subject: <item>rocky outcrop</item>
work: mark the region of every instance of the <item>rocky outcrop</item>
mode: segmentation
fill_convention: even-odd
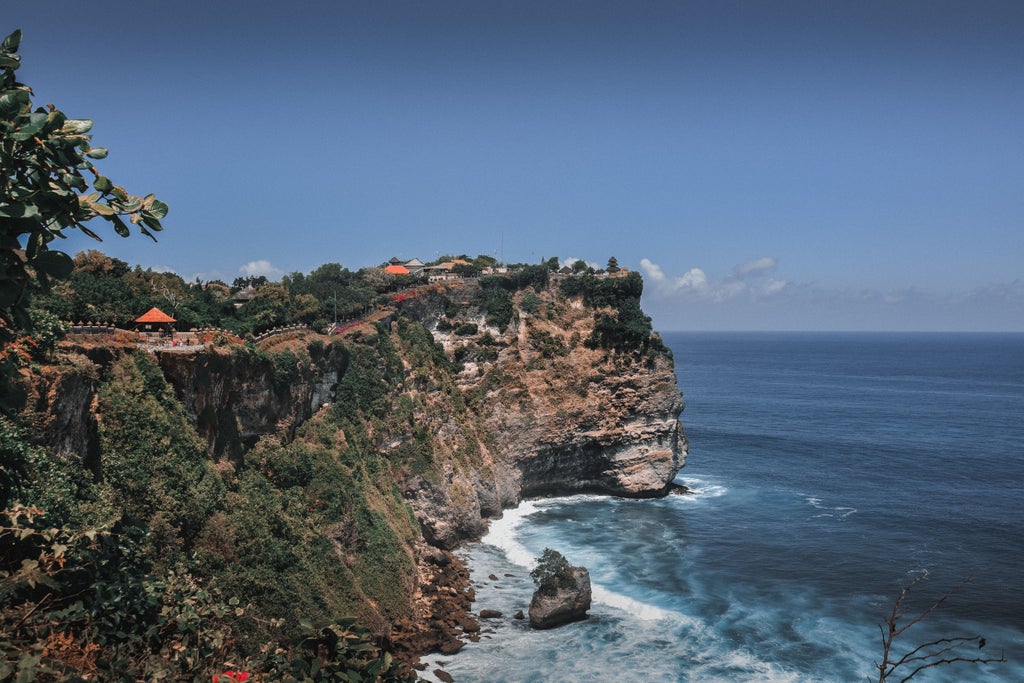
[[[237,458],[263,435],[278,434],[288,438],[323,405],[331,402],[345,359],[342,349],[322,342],[307,348],[311,336],[292,345],[301,352],[278,357],[238,346],[224,347],[209,345],[200,350],[159,350],[151,355],[176,393],[198,434],[205,439],[211,457]],[[25,411],[26,421],[34,426],[36,439],[65,457],[75,457],[92,467],[97,457],[95,399],[101,376],[122,355],[140,352],[131,344],[75,340],[61,342],[59,364],[43,366],[38,375],[25,382],[29,397]]]
[[[37,376],[24,384],[27,389],[27,401],[24,413],[25,423],[30,426],[33,440],[48,446],[54,453],[64,459],[81,463],[82,467],[93,472],[98,472],[99,447],[96,415],[96,395],[100,367],[82,353],[70,352],[64,355],[64,364],[42,366]]]
[[[522,310],[503,333],[469,308],[464,317],[451,320],[442,328],[435,319],[425,321],[450,358],[463,360],[457,386],[470,403],[475,417],[475,437],[465,435],[465,427],[450,421],[438,425],[438,433],[456,440],[476,437],[481,443],[480,464],[461,468],[461,478],[472,485],[472,495],[460,495],[472,507],[480,506],[482,514],[526,497],[590,492],[633,497],[662,496],[670,491],[675,476],[685,463],[687,442],[678,418],[684,405],[675,377],[672,354],[657,341],[645,353],[617,353],[590,348],[583,342],[593,334],[595,312],[577,300],[565,299],[553,288],[534,296],[542,302],[533,315]],[[426,520],[445,520],[452,513],[429,501],[450,500],[446,481],[417,487],[419,511]],[[455,330],[462,322],[473,322],[479,331],[474,335],[458,335]],[[453,519],[443,524],[472,528]]]
[[[546,629],[585,619],[591,604],[591,587],[588,569],[571,565],[568,572],[569,580],[550,592],[546,592],[542,587],[537,589],[532,598],[528,612],[531,628]]]
[[[164,374],[191,417],[199,434],[206,440],[211,456],[237,458],[264,434],[282,433],[288,437],[319,408],[333,399],[333,388],[338,383],[340,359],[331,352],[332,347],[320,345],[321,352],[312,357],[303,342],[303,356],[292,354],[283,361],[249,351],[209,346],[202,351],[185,352],[174,350],[157,351],[155,356]]]

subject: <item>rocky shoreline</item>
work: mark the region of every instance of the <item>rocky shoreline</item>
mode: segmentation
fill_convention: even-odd
[[[393,650],[396,657],[413,667],[421,670],[426,666],[420,663],[420,657],[428,653],[455,654],[465,645],[463,638],[473,641],[477,640],[480,627],[471,610],[475,597],[469,570],[461,559],[452,552],[424,545],[420,553],[419,566],[420,582],[414,598],[415,619],[402,619],[394,625],[391,636]]]

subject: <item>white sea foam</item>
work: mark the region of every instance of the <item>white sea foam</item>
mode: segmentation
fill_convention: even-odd
[[[500,549],[511,563],[530,569],[537,563],[534,554],[517,541],[517,532],[528,517],[550,507],[599,498],[598,496],[579,495],[574,496],[532,501],[523,501],[515,508],[505,511],[502,518],[494,520],[490,523],[488,532],[480,541]],[[622,610],[642,620],[649,621],[668,619],[679,621],[687,620],[682,614],[656,606],[647,604],[608,589],[596,584],[592,584],[592,597],[594,602]]]
[[[720,497],[726,494],[728,490],[725,486],[709,482],[703,479],[687,477],[688,478],[678,477],[673,483],[681,484],[688,489],[687,493],[676,496],[675,499],[683,501],[697,501],[703,499],[715,498]]]
[[[529,569],[535,565],[535,556],[528,549],[517,541],[517,531],[527,517],[540,511],[537,501],[523,501],[515,508],[505,510],[502,517],[491,521],[487,532],[480,541],[501,549],[509,561]]]
[[[714,650],[713,660],[705,666],[694,666],[691,672],[700,680],[727,681],[756,679],[738,678],[740,671],[747,675],[755,675],[758,683],[796,683],[801,680],[800,675],[794,672],[784,670],[775,664],[761,660],[744,649]],[[732,672],[726,678],[721,675],[706,677],[705,669],[720,671],[724,668]]]
[[[825,506],[819,498],[812,496],[805,496],[805,501],[812,507],[822,511],[821,513],[814,515],[814,518],[835,518],[843,521],[858,510],[856,508],[841,506],[831,507]]]
[[[594,602],[613,607],[626,612],[635,617],[645,621],[653,621],[670,619],[681,622],[686,622],[693,627],[698,623],[680,613],[645,603],[607,589],[597,584],[592,584],[592,598]]]

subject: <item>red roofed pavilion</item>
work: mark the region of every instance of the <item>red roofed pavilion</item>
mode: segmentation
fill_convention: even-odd
[[[158,330],[165,331],[169,331],[176,320],[159,309],[154,307],[135,320],[136,328],[143,331],[154,331]]]
[[[401,265],[389,265],[385,268],[385,272],[391,274],[402,275],[406,275],[410,273],[409,269]]]

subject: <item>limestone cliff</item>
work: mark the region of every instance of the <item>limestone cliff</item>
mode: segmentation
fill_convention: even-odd
[[[486,323],[486,315],[469,305],[449,316],[424,315],[424,321],[449,358],[461,360],[454,382],[469,406],[472,419],[461,419],[440,407],[448,398],[427,394],[419,420],[427,421],[438,438],[434,448],[449,462],[441,478],[416,480],[406,491],[421,523],[433,541],[449,547],[480,532],[479,516],[493,515],[524,497],[589,492],[635,497],[664,496],[685,460],[688,445],[678,419],[684,405],[676,380],[671,352],[657,343],[645,353],[613,353],[585,345],[594,330],[595,312],[579,299],[565,298],[553,287],[538,294],[530,289],[515,294],[517,316],[504,331]],[[473,458],[458,458],[459,449],[475,454]],[[413,396],[420,394],[414,386],[408,389]]]

